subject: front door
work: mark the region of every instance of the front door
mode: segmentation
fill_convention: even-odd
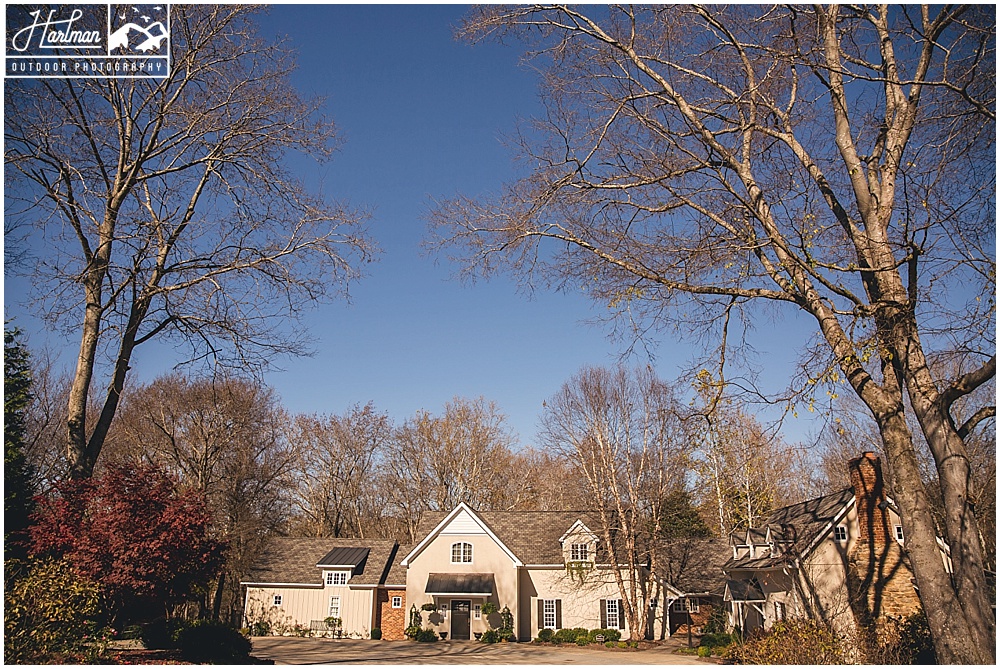
[[[470,640],[470,612],[471,604],[470,600],[451,600],[451,638],[457,640]]]

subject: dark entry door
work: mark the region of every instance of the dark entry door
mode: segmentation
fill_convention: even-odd
[[[458,640],[470,640],[470,614],[471,602],[468,600],[451,600],[451,638]]]

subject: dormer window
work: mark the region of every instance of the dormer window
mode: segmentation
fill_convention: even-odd
[[[455,564],[462,563],[472,563],[472,544],[465,542],[458,542],[451,545],[451,563]]]
[[[589,544],[575,543],[571,544],[570,557],[571,561],[577,562],[590,561],[590,549]]]
[[[326,586],[341,586],[346,585],[351,573],[344,571],[326,571],[324,574],[324,582]]]

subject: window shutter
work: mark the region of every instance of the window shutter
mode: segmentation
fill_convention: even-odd
[[[625,620],[623,604],[623,600],[618,600],[618,623],[619,629],[624,630],[625,628]]]
[[[600,627],[603,629],[607,628],[607,611],[606,600],[601,599],[599,603],[600,613]]]
[[[561,599],[555,599],[556,613],[556,629],[562,629]]]
[[[544,626],[544,600],[540,598],[537,601],[537,627],[540,631]]]

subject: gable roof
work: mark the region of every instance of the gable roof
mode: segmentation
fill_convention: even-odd
[[[463,501],[442,519],[435,526],[402,560],[402,565],[407,566],[410,560],[416,557],[428,545],[447,528],[451,521],[461,516],[466,522],[470,522],[483,531],[511,558],[515,566],[523,566],[522,562],[517,556],[480,516]],[[421,528],[428,517],[426,514],[421,520]]]
[[[353,573],[348,582],[349,586],[372,586],[383,583],[395,554],[396,542],[392,540],[367,540],[335,538],[307,538],[275,537],[270,540],[265,548],[255,561],[247,576],[241,583],[248,584],[284,584],[311,587],[322,587],[322,565],[332,563],[327,561],[332,554],[336,560],[350,554],[359,556],[362,550],[367,552],[363,560],[354,566]],[[337,562],[336,566],[347,566],[350,562]]]
[[[752,529],[748,534],[769,534],[772,539],[782,542],[788,542],[794,556],[803,557],[810,552],[855,503],[854,488],[846,488],[836,493],[815,498],[777,509],[767,518],[761,529]],[[730,559],[726,564],[726,569],[764,569],[774,567],[784,563],[786,556],[775,554],[770,556],[750,558]]]
[[[600,519],[596,512],[588,511],[485,511],[474,513],[490,530],[519,560],[524,565],[562,565],[564,561],[562,547],[560,542],[568,530],[578,522],[587,527],[601,527]],[[418,536],[425,533],[429,536],[449,515],[442,512],[427,512],[422,518],[417,532]],[[600,547],[597,554],[598,561],[607,553]]]

